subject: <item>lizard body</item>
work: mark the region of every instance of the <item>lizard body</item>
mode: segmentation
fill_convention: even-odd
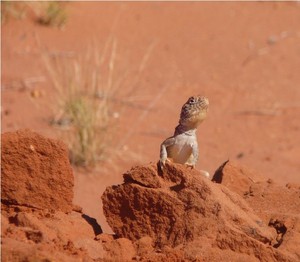
[[[160,148],[160,164],[163,169],[165,163],[169,157],[176,163],[185,164],[194,168],[197,162],[199,154],[196,132],[197,128],[201,122],[205,119],[208,111],[209,102],[207,98],[203,96],[191,96],[188,100],[182,107],[180,116],[179,123],[175,129],[173,137],[170,137],[163,141]]]

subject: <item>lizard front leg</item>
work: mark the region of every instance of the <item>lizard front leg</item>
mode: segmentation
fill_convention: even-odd
[[[161,144],[160,149],[160,166],[162,170],[165,165],[166,160],[167,162],[168,156],[167,147],[171,146],[175,144],[175,138],[173,137],[169,137],[171,138],[168,138]]]
[[[198,144],[197,142],[192,145],[192,152],[190,157],[189,158],[189,159],[186,164],[187,166],[192,168],[193,169],[194,169],[198,160],[199,156],[199,151]]]
[[[195,168],[195,166],[198,160],[199,156],[199,150],[198,143],[196,143],[192,146],[192,150],[191,159],[187,165],[187,166],[193,168],[191,169]],[[199,170],[200,174],[208,178],[210,177],[210,175],[208,171],[203,170]]]
[[[192,149],[193,158],[193,162],[194,168],[198,160],[199,156],[199,149],[197,141],[193,144]]]

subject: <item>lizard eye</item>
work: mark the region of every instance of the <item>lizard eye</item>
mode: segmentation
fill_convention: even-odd
[[[190,97],[188,101],[189,104],[193,104],[197,102],[196,101],[195,97]]]

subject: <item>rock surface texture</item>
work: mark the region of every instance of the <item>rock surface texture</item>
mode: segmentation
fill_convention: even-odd
[[[178,164],[167,164],[162,172],[157,170],[157,166],[153,164],[134,167],[123,175],[124,184],[108,187],[102,196],[104,210],[107,220],[116,234],[112,235],[103,233],[101,227],[95,219],[83,213],[81,207],[72,205],[74,177],[68,159],[68,151],[62,142],[46,138],[28,130],[23,130],[2,135],[2,155],[1,248],[1,258],[3,262],[20,261],[83,261],[87,262],[96,261],[125,261],[170,262],[179,261],[228,261],[300,261],[299,247],[300,243],[300,224],[299,215],[300,185],[291,184],[282,187],[271,180],[266,180],[231,162],[226,162],[217,170],[212,181],[204,177],[196,170],[192,170]]]
[[[278,185],[271,179],[266,180],[266,179],[257,175],[251,171],[237,164],[230,162],[225,162],[217,171],[212,180],[226,185],[231,190],[237,193],[254,209],[256,214],[266,223],[274,228],[277,234],[276,239],[273,240],[272,245],[280,251],[286,251],[290,253],[294,261],[300,261],[300,185],[287,183],[285,186]]]
[[[2,142],[1,169],[2,173],[1,226],[1,261],[7,262],[22,261],[60,261],[64,262],[75,261],[121,261],[131,260],[135,253],[135,249],[132,242],[127,239],[115,239],[111,236],[103,234],[100,226],[96,220],[83,213],[81,208],[72,204],[74,177],[68,158],[68,152],[65,145],[60,141],[49,139],[29,130],[23,130],[17,132],[2,134]]]
[[[183,248],[185,257],[191,260],[199,258],[210,261],[216,261],[223,258],[225,252],[232,260],[247,261],[292,261],[293,257],[280,251],[273,247],[277,237],[276,229],[259,217],[243,197],[224,186],[213,182],[204,177],[196,170],[192,170],[178,164],[167,164],[163,172],[158,170],[155,164],[139,167],[134,167],[124,175],[124,184],[107,188],[102,197],[105,215],[109,224],[118,236],[128,238],[134,241],[149,235],[154,241],[154,246],[158,248]],[[253,179],[246,180],[243,175],[239,178],[248,190]],[[219,171],[223,169],[229,163],[225,163]],[[232,176],[239,176],[235,171]]]
[[[3,134],[1,138],[2,139],[1,170],[2,179],[1,184],[2,194],[1,198],[3,202],[41,209],[45,208],[67,212],[72,210],[73,191],[74,181],[73,173],[69,162],[67,149],[63,142],[56,140],[46,138],[38,134],[28,130],[23,130],[16,132]]]

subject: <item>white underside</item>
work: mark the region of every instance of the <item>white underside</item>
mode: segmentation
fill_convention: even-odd
[[[196,142],[195,136],[188,136],[185,134],[180,134],[175,137],[175,141],[174,145],[167,147],[168,157],[172,158],[174,162],[178,163],[183,164],[193,165],[195,163],[194,161],[194,157],[192,153],[192,148],[197,145],[197,140]]]

